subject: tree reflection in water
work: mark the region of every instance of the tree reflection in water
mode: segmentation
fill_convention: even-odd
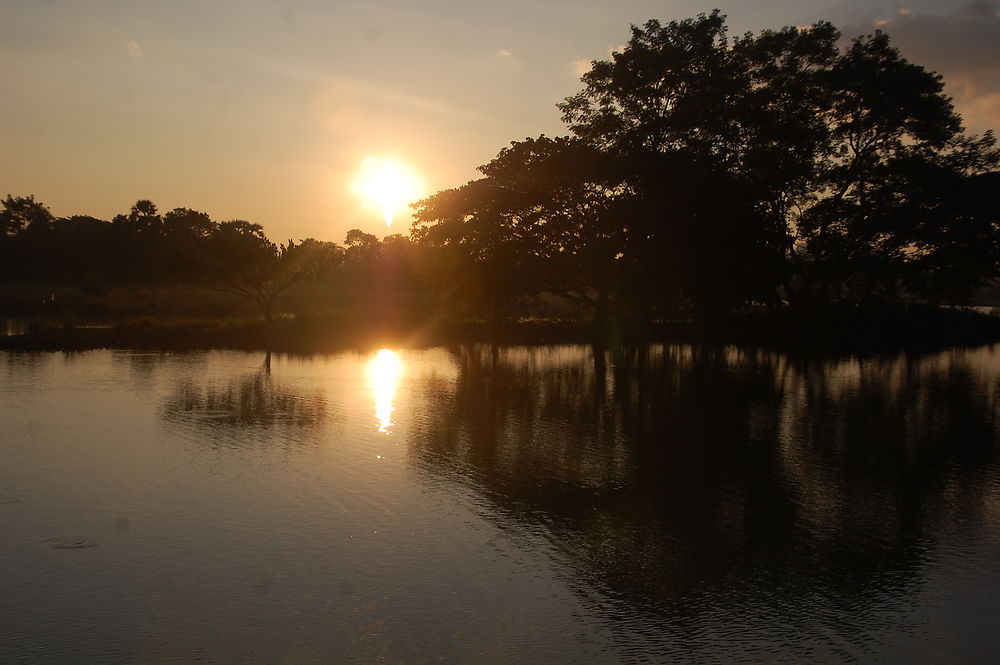
[[[798,360],[774,353],[668,345],[644,350],[506,349],[472,346],[453,350],[459,371],[456,383],[430,380],[427,417],[411,432],[412,444],[429,473],[461,479],[479,490],[507,514],[545,525],[580,577],[609,596],[648,608],[651,620],[749,608],[783,618],[792,633],[838,627],[848,640],[865,638],[843,630],[845,620],[861,626],[873,601],[896,602],[919,576],[925,553],[959,514],[971,530],[984,521],[984,510],[997,505],[998,389],[995,374],[980,374],[960,353],[843,360]],[[817,602],[831,611],[810,613]]]
[[[221,384],[210,382],[201,385],[190,379],[179,382],[173,394],[161,406],[161,415],[165,421],[209,431],[213,436],[211,440],[217,443],[223,440],[240,444],[251,443],[257,440],[253,433],[264,435],[276,429],[298,429],[319,427],[328,417],[327,404],[321,393],[310,395],[295,392],[293,383],[285,384],[271,375],[271,354],[267,352],[259,370],[229,379]]]

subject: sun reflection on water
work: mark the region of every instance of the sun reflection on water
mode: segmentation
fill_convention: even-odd
[[[367,375],[375,400],[375,412],[378,431],[389,434],[394,423],[391,415],[394,410],[393,401],[403,369],[403,364],[399,354],[387,349],[380,349],[367,365]]]

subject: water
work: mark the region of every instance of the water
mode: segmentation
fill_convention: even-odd
[[[508,348],[475,347],[304,357],[227,352],[160,354],[100,351],[77,354],[0,353],[0,663],[327,663],[996,662],[1000,651],[1000,347],[852,360],[795,359],[778,354],[671,346],[611,354],[579,346]]]

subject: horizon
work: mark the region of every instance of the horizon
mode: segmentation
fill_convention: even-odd
[[[380,236],[410,233],[408,210],[397,210],[392,226],[386,226],[383,214],[351,191],[366,158],[390,159],[420,176],[423,196],[465,184],[504,147],[526,137],[567,135],[556,104],[582,87],[579,77],[592,60],[605,59],[628,40],[630,24],[685,19],[717,7],[728,16],[729,35],[830,20],[845,39],[881,29],[906,59],[944,76],[945,88],[971,134],[1000,127],[1000,65],[995,44],[1000,43],[1000,4],[994,2],[844,3],[769,1],[748,6],[737,3],[633,2],[613,7],[604,2],[488,5],[442,1],[418,8],[413,2],[387,2],[374,7],[308,1],[225,3],[211,5],[103,2],[85,9],[59,0],[0,9],[5,38],[0,46],[8,65],[0,77],[9,96],[0,116],[12,132],[0,171],[1,195],[34,196],[58,217],[80,214],[109,220],[140,199],[151,199],[162,212],[181,206],[205,212],[214,220],[243,219],[262,225],[271,239],[314,237],[339,243],[353,227]]]

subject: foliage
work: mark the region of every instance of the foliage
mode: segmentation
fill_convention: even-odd
[[[840,48],[840,33],[827,22],[731,37],[718,11],[686,20],[633,26],[628,44],[584,73],[581,90],[558,104],[571,136],[530,138],[512,142],[480,169],[481,177],[416,203],[412,236],[379,238],[356,228],[347,233],[345,248],[311,239],[274,244],[259,225],[239,220],[218,223],[200,211],[178,207],[162,215],[152,201],[142,199],[109,222],[81,215],[57,219],[34,197],[6,196],[0,210],[0,277],[9,280],[78,282],[100,291],[106,283],[208,284],[255,302],[269,321],[275,314],[275,299],[294,285],[335,271],[338,289],[351,291],[363,316],[387,316],[434,293],[439,312],[513,317],[522,303],[553,295],[590,310],[599,323],[711,314],[782,300],[801,306],[916,300],[959,304],[1000,273],[1000,162],[993,135],[967,136],[938,76],[906,60],[881,32],[860,37]]]
[[[494,299],[510,299],[547,291],[594,300],[611,292],[620,307],[647,318],[657,311],[708,313],[785,297],[800,304],[913,297],[959,301],[998,273],[997,203],[978,179],[999,164],[992,135],[966,137],[938,76],[905,60],[882,33],[857,38],[841,53],[838,30],[826,22],[730,38],[719,11],[691,19],[633,27],[630,42],[607,61],[595,61],[582,79],[583,89],[559,105],[573,138],[537,138],[513,143],[479,171],[485,176],[458,189],[442,191],[416,205],[415,240],[460,251]]]
[[[286,245],[276,245],[267,238],[260,225],[240,220],[221,222],[214,231],[204,239],[202,246],[209,260],[207,264],[215,282],[215,289],[250,299],[258,304],[266,321],[272,321],[275,298],[292,286],[306,279],[318,277],[341,259],[340,250],[332,243],[318,241],[310,238],[297,243],[290,239]]]
[[[2,202],[3,209],[0,213],[0,237],[11,237],[30,230],[35,233],[49,229],[54,218],[46,206],[35,200],[33,195],[26,197],[15,197],[8,194]]]

